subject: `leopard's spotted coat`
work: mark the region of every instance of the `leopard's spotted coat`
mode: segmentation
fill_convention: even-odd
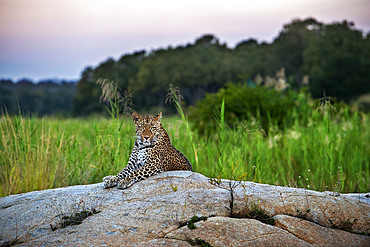
[[[107,176],[103,178],[104,187],[108,188],[116,186],[120,189],[124,189],[139,181],[160,173],[165,171],[180,170],[192,170],[192,166],[188,160],[183,154],[173,147],[167,134],[161,123],[162,114],[160,113],[156,116],[142,116],[137,113],[133,113],[132,117],[136,127],[136,134],[137,138],[128,162],[127,166],[116,175]]]

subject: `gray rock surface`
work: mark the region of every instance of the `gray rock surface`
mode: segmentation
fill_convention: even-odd
[[[311,246],[311,245],[286,231],[285,231],[278,227],[264,224],[259,221],[252,219],[239,219],[227,217],[212,217],[205,221],[195,223],[196,228],[192,230],[186,226],[173,231],[165,236],[169,238],[187,241],[187,239],[201,239],[213,245],[211,246],[290,246]]]
[[[338,247],[343,243],[356,246],[370,246],[370,237],[334,229],[333,226],[350,225],[353,232],[370,233],[370,203],[366,194],[345,195],[328,192],[319,192],[301,189],[267,185],[248,182],[240,183],[223,179],[220,184],[212,185],[207,177],[196,173],[185,171],[163,173],[140,182],[125,190],[111,189],[103,189],[103,184],[82,185],[27,193],[0,198],[0,245],[17,239],[19,246],[190,246],[191,240],[200,239],[209,243],[213,246],[260,246],[283,246],[293,242],[295,246],[322,246],[321,238],[326,236],[330,240],[325,246],[331,246],[336,242]],[[252,204],[264,209],[268,213],[275,216],[276,225],[272,226],[252,219],[240,219],[230,218],[230,201],[231,195],[229,188],[234,185],[238,185],[234,190],[233,212],[241,214]],[[102,211],[85,219],[79,224],[53,230],[51,226],[58,227],[63,220],[63,216],[70,216],[85,210],[93,211],[91,209]],[[214,216],[205,221],[195,223],[197,228],[192,230],[183,224],[195,215],[200,216]],[[303,215],[308,221],[287,215]],[[346,237],[345,241],[339,242],[340,238]]]
[[[278,215],[274,217],[275,219],[275,226],[279,227],[300,238],[306,242],[316,246],[365,246],[363,247],[369,246],[369,237],[335,229],[326,228],[311,222],[294,217],[283,215]]]

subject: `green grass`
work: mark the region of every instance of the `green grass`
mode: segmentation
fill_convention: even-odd
[[[218,132],[213,136],[204,138],[191,131],[185,115],[180,118],[163,116],[163,124],[171,138],[173,145],[187,156],[193,165],[193,170],[207,176],[247,180],[262,183],[308,188],[322,191],[327,190],[342,192],[369,192],[370,132],[369,115],[357,113],[351,114],[341,114],[341,118],[330,119],[315,111],[308,124],[304,125],[298,122],[292,126],[281,130],[272,123],[266,132],[252,122],[246,122],[239,124],[237,129],[226,128],[220,115]],[[0,117],[0,197],[18,193],[78,184],[86,184],[100,182],[102,177],[119,172],[127,163],[134,141],[135,129],[131,119],[72,119],[38,118],[19,116],[11,117],[5,114]]]

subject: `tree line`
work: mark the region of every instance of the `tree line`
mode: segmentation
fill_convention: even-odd
[[[143,50],[123,55],[118,59],[109,58],[95,67],[88,66],[82,71],[80,80],[77,82],[70,110],[75,115],[87,115],[105,111],[104,106],[98,102],[102,90],[96,83],[100,77],[114,82],[118,85],[121,95],[131,95],[136,110],[147,110],[153,107],[163,107],[169,84],[179,87],[187,105],[193,105],[208,93],[215,93],[229,82],[252,84],[261,83],[268,83],[269,78],[275,77],[277,72],[284,68],[285,79],[290,88],[296,90],[306,86],[313,98],[320,98],[324,93],[340,101],[350,102],[363,94],[369,93],[370,74],[368,70],[370,66],[370,35],[356,28],[353,22],[344,21],[325,24],[312,18],[302,19],[297,19],[285,25],[272,43],[261,42],[254,39],[248,39],[240,42],[233,48],[228,47],[212,34],[205,34],[189,44],[148,51]]]
[[[0,113],[7,113],[11,115],[14,115],[19,113],[28,115],[28,114],[41,116],[48,115],[59,115],[68,116],[72,114],[73,106],[73,102],[76,90],[76,81],[65,81],[45,80],[35,83],[31,80],[27,79],[21,79],[15,83],[11,80],[2,79],[0,82]]]
[[[354,23],[346,21],[328,24],[324,24],[312,18],[301,20],[295,20],[288,24],[284,25],[277,38],[271,43],[259,43],[254,39],[248,39],[237,44],[235,48],[229,48],[213,35],[208,34],[196,39],[194,43],[163,49],[154,50],[150,52],[140,51],[124,55],[116,61],[111,58],[103,62],[95,68],[88,67],[82,72],[82,77],[77,84],[77,88],[73,111],[77,114],[88,114],[95,111],[103,110],[98,101],[100,91],[95,82],[100,78],[105,78],[116,82],[122,91],[130,91],[133,95],[134,103],[137,109],[163,106],[169,84],[173,84],[180,88],[187,104],[192,105],[208,93],[216,92],[228,82],[242,82],[246,83],[259,77],[265,79],[270,76],[274,76],[277,71],[284,67],[287,77],[287,81],[291,88],[298,89],[308,83],[309,90],[314,98],[322,97],[324,90],[326,95],[348,102],[362,94],[369,92],[370,73],[367,71],[370,67],[370,36],[355,28]]]

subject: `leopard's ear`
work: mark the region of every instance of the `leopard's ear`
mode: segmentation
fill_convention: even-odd
[[[135,124],[143,117],[141,115],[135,112],[132,114],[132,117]]]
[[[160,121],[162,117],[162,112],[161,112],[155,117],[156,121]]]

